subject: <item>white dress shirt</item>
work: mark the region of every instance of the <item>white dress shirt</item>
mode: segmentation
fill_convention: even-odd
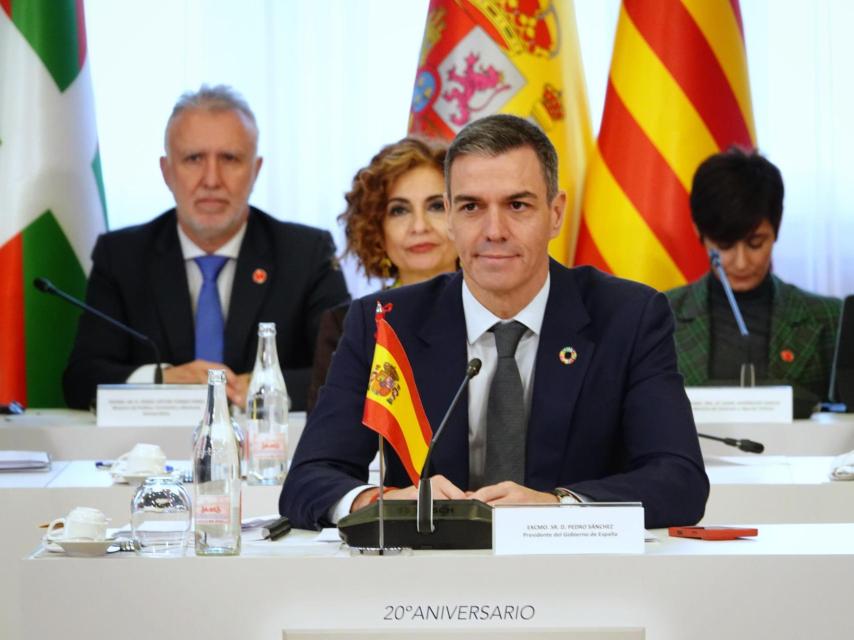
[[[486,429],[487,403],[490,386],[496,370],[497,354],[494,335],[488,330],[498,322],[519,321],[528,328],[519,342],[515,356],[524,388],[525,416],[530,413],[535,360],[550,287],[550,276],[548,273],[544,285],[527,306],[512,318],[503,320],[494,315],[476,300],[464,281],[462,287],[462,303],[466,324],[468,361],[477,356],[482,362],[480,373],[470,381],[468,392],[469,436],[469,459],[470,477],[476,482],[483,477],[486,453]],[[329,516],[333,524],[349,513],[353,503],[358,495],[373,486],[362,485],[350,491],[330,509]]]
[[[238,232],[228,241],[212,254],[229,258],[218,274],[217,283],[224,321],[227,317],[239,250],[246,232],[245,222]],[[190,239],[179,225],[178,230],[178,236],[184,258],[192,308],[194,318],[203,282],[203,277],[201,269],[194,259],[208,254]]]
[[[224,256],[229,258],[220,271],[217,280],[217,284],[224,320],[226,322],[239,251],[246,231],[246,222],[238,232],[227,242],[215,251],[214,255]],[[177,225],[178,237],[184,259],[186,274],[189,290],[193,317],[195,317],[199,296],[203,282],[203,276],[199,266],[193,259],[208,254],[192,241],[183,230],[180,225]],[[127,379],[127,383],[153,383],[156,365],[150,364],[137,368]],[[172,364],[163,363],[164,369]]]

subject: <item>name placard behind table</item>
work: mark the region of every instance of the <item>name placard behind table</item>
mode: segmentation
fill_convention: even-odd
[[[181,427],[194,426],[200,422],[205,405],[207,389],[205,385],[187,385],[126,384],[122,385],[98,385],[97,398],[97,427]]]
[[[753,388],[731,387],[686,387],[686,392],[691,403],[694,418],[696,424],[753,423],[793,423],[793,392],[791,386],[758,386]]]

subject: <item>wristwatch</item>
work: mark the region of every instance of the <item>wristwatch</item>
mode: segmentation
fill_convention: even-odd
[[[560,504],[577,504],[583,502],[576,494],[569,490],[564,488],[558,487],[551,492],[559,499]]]

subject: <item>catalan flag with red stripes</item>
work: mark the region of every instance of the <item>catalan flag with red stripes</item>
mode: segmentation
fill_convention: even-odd
[[[589,159],[575,264],[591,264],[609,272],[665,290],[695,280],[708,270],[708,259],[697,238],[690,215],[689,198],[693,173],[704,159],[735,144],[750,149],[756,145],[739,0],[623,0],[619,18],[600,134]]]
[[[559,156],[559,188],[567,192],[568,205],[561,232],[549,245],[550,254],[561,263],[570,265],[588,151],[593,142],[572,0],[430,0],[411,107],[410,132],[451,140],[468,122],[496,113],[508,113],[530,120],[542,129],[552,142]]]
[[[380,434],[394,449],[404,466],[413,484],[417,486],[432,436],[432,430],[423,408],[410,364],[403,347],[393,329],[384,318],[385,310],[378,302],[376,321],[377,328],[376,343],[363,413],[363,424]]]
[[[34,407],[63,406],[61,376],[73,341],[78,313],[72,306],[36,291],[31,284],[36,277],[45,276],[61,288],[83,298],[92,247],[97,236],[106,227],[104,197],[82,0],[0,0],[0,403],[15,400]]]

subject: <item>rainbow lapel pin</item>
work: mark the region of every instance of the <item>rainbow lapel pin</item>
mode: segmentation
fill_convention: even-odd
[[[567,365],[572,365],[577,359],[578,355],[575,349],[571,346],[567,346],[560,350],[559,355],[559,359],[562,364]]]

